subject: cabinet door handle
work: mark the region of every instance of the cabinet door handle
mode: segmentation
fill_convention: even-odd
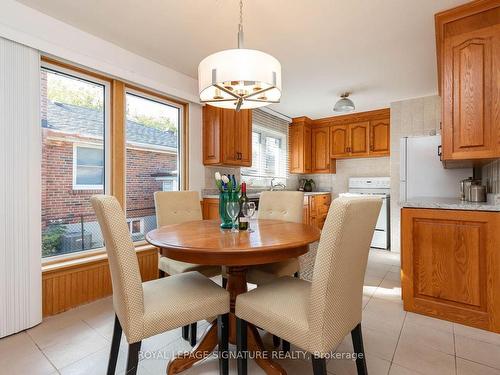
[[[437,149],[437,153],[441,161],[442,159],[442,145],[439,145]]]

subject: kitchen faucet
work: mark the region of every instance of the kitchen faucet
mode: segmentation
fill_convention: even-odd
[[[282,190],[286,189],[286,185],[280,182],[279,182],[275,184],[274,182],[276,179],[274,176],[271,180],[271,186],[270,190],[273,191],[278,189],[275,188],[280,188],[277,190]]]

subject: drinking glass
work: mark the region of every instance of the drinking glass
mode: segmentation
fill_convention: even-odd
[[[231,200],[227,202],[226,206],[226,210],[228,214],[232,221],[232,227],[231,232],[238,232],[238,230],[236,227],[236,220],[239,214],[240,208],[239,202],[237,201]]]
[[[242,206],[242,212],[244,216],[248,219],[248,232],[251,233],[255,231],[251,229],[251,219],[255,212],[256,206],[255,207],[255,202],[250,201],[248,202],[244,202]]]

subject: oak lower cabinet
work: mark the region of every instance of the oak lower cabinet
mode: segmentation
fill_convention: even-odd
[[[225,109],[214,107],[206,104],[203,108],[203,161],[204,165],[216,165],[237,166],[250,167],[252,163],[252,114],[251,110],[242,110],[238,112],[231,109]]]
[[[500,333],[500,212],[470,211],[456,210],[403,208],[401,220],[402,268],[402,291],[405,310],[455,322]]]
[[[320,194],[318,195],[314,195],[306,196],[305,199],[308,199],[308,215],[307,222],[305,217],[304,222],[322,229],[327,216],[331,201],[331,194]]]
[[[219,199],[217,198],[204,198],[202,201],[202,216],[204,220],[218,219],[219,217]]]
[[[463,160],[500,158],[500,3],[496,0],[484,0],[467,3],[460,7],[436,15],[437,46],[438,52],[438,67],[440,74],[440,85],[442,100],[442,136],[443,160]]]

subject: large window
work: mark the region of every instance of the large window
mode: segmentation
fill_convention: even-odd
[[[41,70],[41,115],[42,137],[42,256],[46,257],[103,247],[102,236],[89,200],[91,195],[106,192],[107,181],[106,174],[106,134],[108,126],[109,85],[91,77],[46,64]]]
[[[151,230],[156,228],[156,219],[154,203],[154,192],[159,191],[174,191],[180,189],[180,147],[182,107],[156,96],[146,95],[141,92],[129,90],[126,95],[126,208],[130,232],[134,241],[143,240],[146,233]]]
[[[184,170],[188,162],[183,152],[185,143],[183,118],[188,105],[163,96],[90,71],[74,67],[42,57],[41,79],[42,175],[42,256],[47,258],[96,249],[100,252],[104,245],[100,228],[90,202],[90,197],[95,194],[113,194],[126,211],[126,219],[129,232],[134,241],[143,241],[146,233],[156,227],[156,215],[154,205],[154,193],[158,191],[175,191],[186,187]]]
[[[252,134],[252,166],[248,168],[242,168],[241,172],[243,179],[253,187],[268,187],[273,178],[277,182],[286,183],[287,171],[286,133],[284,133],[265,128],[254,123]]]

